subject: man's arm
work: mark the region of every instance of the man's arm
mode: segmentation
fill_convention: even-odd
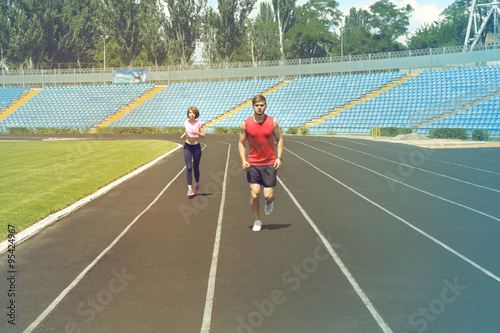
[[[277,145],[277,153],[276,151],[277,157],[275,163],[274,162],[275,169],[279,169],[281,166],[281,161],[283,150],[283,139],[279,126],[278,122],[275,118],[274,123],[274,128],[273,132],[274,136],[278,142]]]
[[[247,138],[246,128],[245,126],[245,122],[242,122],[240,126],[240,133],[238,145],[239,152],[242,163],[243,170],[247,170],[250,166],[246,158],[246,150],[245,146]]]

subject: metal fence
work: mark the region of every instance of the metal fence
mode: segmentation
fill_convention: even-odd
[[[473,66],[500,63],[500,43],[483,45],[470,52],[463,52],[463,46],[434,49],[414,50],[350,56],[287,60],[283,61],[270,61],[239,63],[207,63],[199,62],[189,66],[139,67],[126,69],[147,69],[148,82],[156,84],[167,84],[178,82],[279,78],[285,79],[309,76],[357,74],[390,71],[403,71],[409,74],[418,73],[426,69],[442,69],[452,67]],[[2,69],[1,86],[22,86],[39,87],[63,85],[102,85],[113,84],[113,71],[121,68],[109,68],[105,70],[101,68],[69,69],[19,70],[6,72]]]

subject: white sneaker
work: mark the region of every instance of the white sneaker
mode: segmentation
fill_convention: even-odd
[[[260,231],[262,226],[262,222],[260,220],[256,220],[254,223],[252,230],[255,231]]]
[[[265,205],[265,214],[267,215],[271,215],[271,214],[273,210],[273,203],[275,202],[271,202],[268,206],[267,202]]]

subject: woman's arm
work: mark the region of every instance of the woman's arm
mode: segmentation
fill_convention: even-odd
[[[200,128],[200,130],[196,132],[201,138],[205,138],[205,134],[203,124]]]

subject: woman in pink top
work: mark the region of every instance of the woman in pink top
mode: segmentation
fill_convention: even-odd
[[[200,174],[199,167],[202,153],[199,138],[204,138],[205,136],[202,121],[196,120],[199,116],[199,110],[195,107],[190,107],[187,112],[188,120],[184,121],[185,131],[180,138],[185,139],[184,152],[184,157],[186,165],[187,175],[187,183],[188,187],[187,196],[191,197],[199,193],[199,186]],[[192,188],[192,174],[194,170],[195,182],[195,189]]]

